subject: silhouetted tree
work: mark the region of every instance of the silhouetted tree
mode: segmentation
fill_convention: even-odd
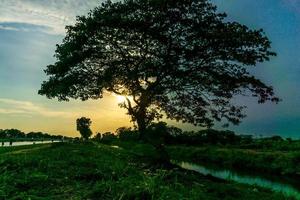
[[[253,140],[253,135],[242,135],[240,136],[241,138],[241,142],[244,144],[249,144],[253,143],[254,139]]]
[[[25,133],[19,130],[15,129],[7,129],[5,130],[0,130],[0,138],[25,138]]]
[[[150,140],[154,141],[151,143],[156,144],[165,144],[165,140],[169,132],[168,128],[167,123],[163,122],[159,122],[157,123],[153,123],[149,126],[147,130],[146,137],[148,137],[149,142]]]
[[[142,139],[148,127],[154,119],[161,119],[163,113],[167,118],[190,123],[198,126],[211,127],[215,120],[220,121],[224,119],[237,125],[244,116],[243,110],[244,106],[232,104],[231,98],[237,95],[251,95],[258,98],[259,104],[268,101],[278,102],[278,98],[274,96],[273,89],[249,73],[246,68],[268,60],[276,54],[270,50],[270,42],[262,30],[253,30],[237,22],[227,22],[226,15],[217,13],[216,8],[207,0],[126,0],[114,3],[109,1],[94,9],[86,16],[77,17],[76,25],[67,27],[67,34],[61,45],[57,45],[55,56],[57,60],[55,64],[49,65],[45,71],[50,78],[42,84],[39,94],[52,98],[56,97],[60,100],[68,100],[72,98],[84,100],[102,98],[105,91],[125,96],[127,100],[120,105],[127,109],[129,114],[138,127]]]
[[[164,149],[164,145],[169,134],[168,130],[167,123],[163,122],[159,122],[157,123],[153,123],[148,127],[146,132],[146,136],[145,136],[147,140],[148,141],[155,147],[159,156],[157,158],[158,161],[161,162],[165,162],[170,160],[169,156],[165,148]]]
[[[273,136],[269,138],[267,138],[273,141],[283,141],[284,139],[280,136],[276,135],[274,136]]]
[[[93,138],[94,140],[98,142],[101,141],[102,136],[101,133],[97,133]]]
[[[4,129],[6,130],[0,129],[0,139],[10,139],[14,138],[19,140],[30,139],[59,139],[63,137],[64,136],[58,135],[51,135],[47,133],[37,132],[30,132],[26,134],[23,132],[19,130],[15,129]],[[69,139],[71,138],[66,138]]]
[[[29,132],[26,136],[27,138],[34,139],[40,139],[44,137],[44,134],[41,132]]]
[[[168,126],[168,132],[170,136],[175,136],[175,137],[182,134],[183,133],[182,129],[179,128],[174,126]]]
[[[293,141],[293,139],[291,138],[286,138],[286,141],[290,142],[289,143],[290,145]]]
[[[131,132],[132,130],[132,128],[130,127],[120,127],[115,130],[117,131],[115,131],[118,136],[124,132]]]
[[[116,130],[116,134],[119,138],[120,140],[127,141],[136,141],[140,138],[139,137],[138,131],[134,130],[130,127],[121,127]]]
[[[117,136],[110,132],[104,132],[106,133],[102,134],[101,142],[106,143],[104,144],[109,144],[113,142],[113,141],[117,139]]]
[[[91,135],[92,135],[92,130],[91,132],[90,126],[92,122],[89,118],[83,117],[76,119],[77,129],[80,133],[83,139],[88,140]]]

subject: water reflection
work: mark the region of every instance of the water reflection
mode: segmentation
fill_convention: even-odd
[[[278,182],[266,179],[259,176],[247,175],[242,175],[238,173],[231,170],[226,170],[214,169],[198,165],[185,162],[178,163],[182,168],[195,171],[205,175],[209,175],[222,179],[234,181],[240,183],[255,185],[270,189],[274,191],[281,192],[286,195],[295,197],[295,198],[300,200],[300,191],[290,184]]]
[[[4,142],[0,143],[0,147],[3,146],[1,147],[17,146],[29,145],[40,144],[45,144],[55,142],[61,142],[59,141],[22,141],[20,142]]]

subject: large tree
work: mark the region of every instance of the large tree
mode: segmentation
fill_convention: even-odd
[[[60,100],[67,100],[71,98],[84,100],[102,98],[105,91],[125,96],[126,100],[122,105],[137,125],[142,138],[148,125],[155,119],[165,116],[170,119],[190,123],[198,126],[211,127],[215,121],[223,120],[237,124],[244,117],[243,106],[232,103],[231,99],[236,95],[247,95],[257,97],[259,103],[270,101],[277,102],[278,98],[274,97],[273,89],[249,73],[247,68],[261,62],[267,61],[276,54],[270,50],[270,41],[262,30],[253,30],[237,22],[229,22],[226,18],[226,14],[217,13],[216,7],[206,0],[126,0],[115,3],[109,1],[94,9],[86,16],[77,17],[76,25],[67,27],[67,34],[62,43],[57,47],[55,56],[57,60],[55,64],[47,66],[46,73],[50,78],[42,84],[39,94],[52,98],[56,97]]]

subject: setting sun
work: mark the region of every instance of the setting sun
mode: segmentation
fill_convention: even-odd
[[[131,101],[132,104],[133,102],[133,97],[131,96],[126,96],[114,94],[113,95],[115,98],[118,104],[119,103],[124,103],[125,102],[127,98]]]
[[[118,103],[122,103],[126,101],[126,97],[121,95],[115,95],[116,99]]]

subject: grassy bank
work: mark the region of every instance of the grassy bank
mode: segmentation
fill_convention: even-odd
[[[217,164],[215,165],[241,170],[245,170],[273,174],[277,175],[300,176],[300,151],[273,151],[255,150],[232,148],[228,148],[215,146],[199,147],[193,147],[173,146],[168,148],[172,158],[177,160],[193,162],[194,163],[204,163]]]
[[[245,185],[217,180],[191,172],[178,169],[166,170],[155,168],[150,166],[151,160],[148,156],[152,154],[151,148],[147,152],[147,156],[143,153],[146,148],[142,145],[135,146],[136,153],[120,148],[119,149],[104,145],[86,144],[44,144],[44,145],[4,148],[0,149],[0,199],[212,199],[283,199],[287,199],[280,194],[271,192],[267,190]],[[138,154],[139,147],[141,151]]]

